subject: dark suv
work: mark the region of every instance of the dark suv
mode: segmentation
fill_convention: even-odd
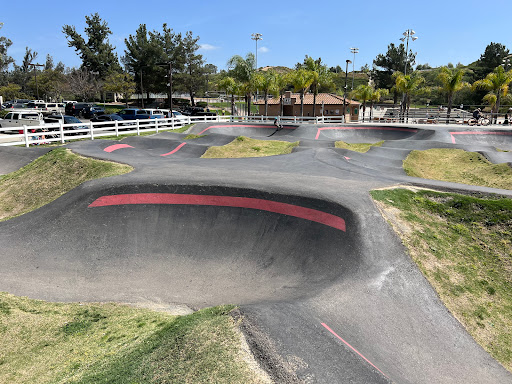
[[[91,103],[67,103],[65,107],[65,111],[66,115],[73,116],[79,116],[83,115],[83,112],[84,108],[88,107],[92,107],[94,105]]]

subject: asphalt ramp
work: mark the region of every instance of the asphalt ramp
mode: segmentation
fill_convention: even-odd
[[[339,205],[321,200],[240,189],[194,186],[165,186],[156,184],[134,185],[87,192],[81,187],[49,205],[29,214],[0,224],[0,239],[4,246],[0,252],[2,290],[47,300],[94,301],[131,301],[135,298],[150,298],[159,297],[162,301],[200,307],[229,303],[245,304],[296,299],[314,295],[358,266],[357,241],[357,227],[351,211]]]

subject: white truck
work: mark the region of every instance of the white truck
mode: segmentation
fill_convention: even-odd
[[[44,126],[45,124],[42,112],[32,111],[24,111],[18,110],[7,113],[4,119],[0,119],[0,133],[15,133],[16,130],[22,134],[23,126]]]

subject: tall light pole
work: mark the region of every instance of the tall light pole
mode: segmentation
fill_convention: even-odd
[[[348,59],[346,61],[346,68],[345,83],[344,90],[343,109],[343,117],[345,121],[346,107],[346,103],[347,87],[348,69],[348,67],[349,63],[353,63]]]
[[[33,64],[31,63],[27,65],[33,66],[34,70],[35,79],[36,87],[37,100],[39,100],[38,82],[37,81],[37,68],[35,67],[42,67],[45,65],[39,64]]]
[[[417,36],[413,36],[415,35],[415,31],[411,29],[407,29],[403,34],[404,37],[400,38],[402,42],[406,41],[405,59],[405,63],[404,74],[405,76],[407,74],[408,54],[408,50],[409,38],[413,41],[417,40],[418,38]]]
[[[350,49],[354,56],[353,65],[353,73],[352,86],[352,90],[354,90],[354,86],[355,70],[355,56],[357,52],[358,54],[359,48],[352,47]]]
[[[257,54],[258,50],[257,45],[258,47],[258,41],[261,40],[262,40],[262,34],[260,33],[253,33],[251,38],[253,41],[254,39],[256,44],[255,57],[255,70],[259,69],[258,68]],[[258,90],[256,90],[256,102],[258,99]],[[250,114],[250,110],[248,113]]]
[[[256,44],[255,57],[256,63],[255,62],[256,69],[255,67],[256,71],[258,67],[257,62],[257,55],[258,47],[257,49],[258,41],[261,40],[262,40],[262,34],[260,33],[253,33],[251,39],[254,40],[255,40]]]
[[[408,57],[408,49],[409,39],[413,39],[411,40],[414,41],[419,38],[418,37],[413,35],[415,35],[415,31],[411,29],[407,29],[403,34],[404,37],[400,38],[402,42],[406,41],[405,58],[404,73],[404,77],[407,73]],[[402,113],[405,114],[406,108],[406,96],[404,91],[402,102]]]

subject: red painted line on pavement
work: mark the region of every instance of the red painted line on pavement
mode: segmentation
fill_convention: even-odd
[[[200,135],[204,133],[206,131],[212,128],[231,128],[235,127],[254,128],[264,128],[268,129],[275,128],[275,126],[273,125],[264,126],[258,125],[215,125],[206,128],[198,134]],[[287,127],[283,126],[283,129],[295,129],[295,127]]]
[[[122,148],[135,148],[127,144],[116,144],[114,145],[109,146],[104,149],[105,152],[109,152],[109,153]]]
[[[340,217],[320,211],[290,204],[261,199],[240,197],[205,195],[179,194],[161,193],[141,193],[139,194],[126,194],[103,196],[95,200],[89,207],[98,207],[131,204],[165,204],[188,205],[222,206],[227,207],[236,207],[254,209],[276,213],[300,218],[326,225],[346,232],[346,225],[344,220]]]
[[[450,134],[452,139],[452,143],[456,143],[454,135],[503,135],[512,135],[512,132],[497,132],[477,131],[462,131],[458,132],[450,132]]]
[[[347,342],[342,338],[338,335],[330,328],[324,323],[321,323],[324,327],[336,337],[340,340],[355,352],[368,363],[377,370],[383,375],[387,378],[388,378],[383,372],[372,363],[365,357]]]
[[[315,140],[318,140],[321,131],[326,130],[385,130],[400,131],[413,132],[417,132],[417,129],[398,128],[390,127],[321,127],[323,128],[318,128]]]
[[[186,143],[182,143],[175,148],[175,149],[170,152],[160,155],[161,156],[166,156],[171,155],[175,153],[181,149]]]

